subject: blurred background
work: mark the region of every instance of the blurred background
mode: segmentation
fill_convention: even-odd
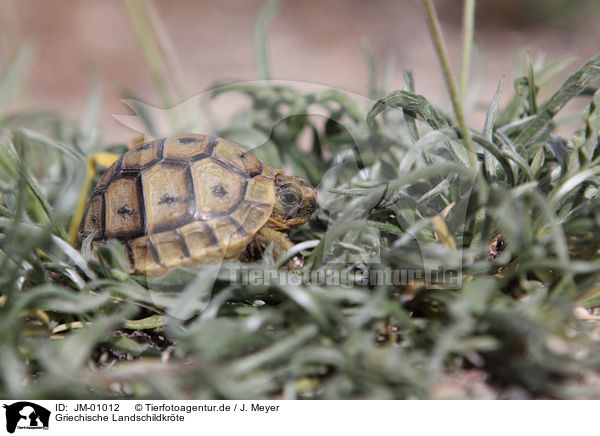
[[[89,96],[91,70],[96,69],[101,79],[103,104],[101,116],[104,142],[127,142],[135,133],[114,119],[112,114],[129,114],[128,109],[119,101],[126,89],[150,105],[161,105],[123,0],[0,0],[0,65],[5,66],[18,47],[29,46],[26,86],[19,93],[14,109],[28,108],[57,110],[74,119],[79,118]],[[415,76],[416,91],[447,108],[447,99],[439,67],[423,18],[418,0],[307,0],[303,1],[281,0],[276,14],[268,25],[270,60],[274,79],[312,82],[368,96],[368,68],[363,48],[368,43],[382,75],[387,70],[388,90],[402,87],[402,69],[413,69]],[[598,51],[598,4],[591,0],[486,0],[477,2],[475,37],[477,46],[472,65],[471,100],[489,103],[502,75],[507,89],[523,70],[527,52],[535,60],[550,61],[573,55],[574,60],[562,78]],[[257,78],[252,39],[254,26],[264,0],[231,0],[211,1],[189,0],[154,0],[152,9],[157,20],[162,23],[163,37],[170,42],[172,55],[190,96],[201,93],[221,79],[253,80]],[[458,72],[461,40],[462,0],[436,0],[436,5],[453,63],[454,70]],[[480,129],[483,115],[474,111],[470,119],[472,127]]]

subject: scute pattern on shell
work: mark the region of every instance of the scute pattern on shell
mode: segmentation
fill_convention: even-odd
[[[94,233],[94,244],[102,244],[111,239],[117,239],[128,253],[132,272],[152,275],[161,274],[175,266],[189,266],[236,257],[244,250],[259,229],[265,224],[272,212],[275,195],[274,177],[281,171],[265,165],[249,152],[234,143],[208,135],[187,134],[158,139],[145,143],[121,156],[106,172],[95,187],[84,216],[79,234],[80,241]]]

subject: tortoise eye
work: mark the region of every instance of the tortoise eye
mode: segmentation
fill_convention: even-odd
[[[282,195],[282,201],[287,205],[294,205],[298,203],[298,198],[296,194],[292,192],[287,192]]]

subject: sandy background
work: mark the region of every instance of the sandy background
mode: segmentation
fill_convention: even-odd
[[[0,64],[4,62],[11,51],[24,41],[31,44],[34,54],[28,77],[28,86],[19,103],[21,107],[56,109],[76,120],[85,106],[90,83],[90,66],[98,70],[103,82],[103,102],[102,113],[103,137],[106,142],[128,141],[134,133],[113,118],[113,114],[127,114],[128,110],[120,101],[120,90],[126,87],[150,105],[160,105],[125,7],[121,0],[0,0],[2,22]],[[410,67],[415,73],[417,91],[445,106],[446,96],[437,59],[433,51],[419,2],[415,0],[312,0],[304,1],[282,0],[277,14],[269,26],[269,46],[274,78],[317,83],[364,95],[368,93],[367,68],[361,47],[361,38],[368,38],[376,59],[382,66],[387,56],[394,56],[398,67],[390,88],[402,87],[401,69]],[[509,91],[516,71],[522,64],[522,54],[528,51],[534,58],[544,55],[547,61],[566,56],[575,56],[575,60],[567,72],[573,71],[599,49],[598,10],[594,2],[579,0],[562,10],[542,5],[568,2],[553,1],[479,0],[477,9],[476,40],[486,72],[480,87],[473,88],[477,98],[484,103],[489,102],[501,77],[505,74]],[[189,93],[193,95],[203,92],[215,82],[224,78],[251,80],[256,78],[252,39],[253,27],[263,0],[196,1],[192,0],[155,0],[154,6],[171,43]],[[438,0],[436,2],[455,70],[459,68],[461,12],[461,0]],[[480,128],[481,113],[470,116],[473,127]]]

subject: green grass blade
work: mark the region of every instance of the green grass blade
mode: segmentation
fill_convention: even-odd
[[[263,80],[270,80],[271,78],[267,42],[267,27],[269,22],[277,12],[278,8],[278,0],[267,0],[260,12],[255,24],[253,38],[257,75],[258,79]]]
[[[371,46],[367,38],[361,38],[361,44],[364,56],[367,64],[368,72],[369,93],[369,97],[373,100],[377,100],[380,96],[377,80],[377,69]]]
[[[374,126],[375,118],[381,113],[389,108],[394,108],[399,107],[408,112],[417,114],[424,119],[431,128],[438,130],[449,126],[447,119],[423,96],[404,90],[397,90],[390,93],[375,104],[367,116],[367,122],[371,127]]]
[[[403,109],[404,119],[407,125],[408,131],[410,136],[413,142],[417,142],[420,138],[420,133],[416,121],[416,114],[409,110]],[[412,71],[408,70],[404,70],[403,73],[404,82],[405,86],[405,90],[414,94],[415,92],[414,77]]]
[[[31,61],[31,48],[27,45],[22,45],[5,66],[0,74],[0,111],[5,111],[20,88],[24,78],[26,75],[26,71]]]
[[[554,95],[544,104],[540,107],[538,115],[523,126],[522,130],[515,140],[516,145],[525,145],[531,141],[540,130],[573,98],[580,94],[590,81],[600,74],[600,55],[592,58],[575,73],[568,78]]]

